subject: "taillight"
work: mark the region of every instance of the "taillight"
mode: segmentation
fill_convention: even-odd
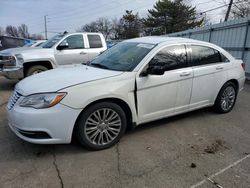
[[[245,63],[241,63],[241,65],[244,71],[245,71]]]

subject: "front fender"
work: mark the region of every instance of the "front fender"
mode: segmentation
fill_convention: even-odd
[[[96,101],[104,99],[117,99],[121,100],[127,104],[131,110],[133,122],[136,122],[137,118],[136,112],[135,101],[134,91],[135,87],[135,73],[128,73],[123,75],[118,78],[117,77],[113,77],[101,80],[85,83],[74,86],[60,90],[60,92],[67,92],[67,96],[61,101],[61,103],[75,109],[83,109],[90,104]]]
[[[45,62],[49,62],[51,64],[52,68],[57,68],[58,67],[56,63],[53,59],[49,59],[43,58],[41,59],[24,59],[23,65],[24,67],[24,64],[33,63],[33,62],[35,63],[42,62],[40,63]]]

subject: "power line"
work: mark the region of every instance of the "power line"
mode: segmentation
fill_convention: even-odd
[[[87,13],[83,14],[80,16],[79,17],[77,14],[78,18],[74,20],[78,20],[83,19],[82,17],[90,15],[99,15],[95,13],[100,13],[100,12],[97,8],[97,11],[95,8],[95,11],[90,12],[92,13]],[[131,9],[134,11],[147,7],[150,5],[154,5],[151,3],[150,4],[146,4],[148,5],[141,6],[135,9]],[[122,15],[120,14],[125,12],[125,10],[123,10],[115,14],[107,16],[109,17],[113,16],[113,17],[118,15]],[[106,11],[102,11],[101,13],[109,12],[111,10],[104,10]],[[128,3],[122,3],[121,5],[131,4],[129,3],[131,2],[126,2]],[[63,19],[62,21],[68,20],[72,18],[66,18],[68,19]],[[70,27],[74,27],[73,23],[71,26],[70,24]]]
[[[74,11],[74,14],[70,16],[68,16],[65,18],[61,17],[61,16],[55,19],[58,23],[58,21],[62,21],[69,20],[75,18],[79,20],[80,19],[82,19],[82,17],[92,15],[97,15],[96,13],[110,12],[110,8],[111,9],[118,7],[116,5],[111,7],[109,6],[113,4],[105,4],[108,6],[99,6],[95,7],[94,11],[93,9],[89,10],[91,11],[83,12],[83,14],[76,14]],[[123,5],[131,4],[131,2],[128,2],[120,4],[120,6],[125,6]],[[104,11],[101,10],[105,9],[104,10]],[[80,11],[82,11],[81,9]]]
[[[201,12],[201,14],[209,12],[222,8],[226,6],[228,6],[228,4],[220,6],[219,6],[205,11]]]
[[[196,6],[199,5],[206,4],[214,1],[215,0],[212,0],[208,1],[196,4]]]
[[[227,4],[213,8],[202,12],[200,14],[213,11],[227,6],[231,4],[229,3]],[[233,2],[232,5],[235,4],[247,2],[243,0],[244,1]]]

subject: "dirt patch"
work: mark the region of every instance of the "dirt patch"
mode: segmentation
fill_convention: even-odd
[[[196,168],[198,166],[194,163],[191,163],[190,167],[192,168]]]
[[[205,153],[214,154],[218,152],[219,150],[226,149],[230,149],[228,148],[230,147],[226,146],[226,142],[220,139],[216,139],[215,142],[214,142],[210,145],[207,146],[204,150]]]
[[[37,157],[42,157],[46,155],[52,153],[49,151],[36,151],[38,152],[34,152],[34,155]]]

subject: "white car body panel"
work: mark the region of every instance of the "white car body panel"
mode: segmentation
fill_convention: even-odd
[[[82,110],[69,108],[61,104],[56,105],[52,108],[47,109],[39,110],[32,108],[20,107],[17,103],[15,108],[8,112],[9,125],[14,132],[21,138],[29,142],[34,143],[38,143],[42,144],[44,143],[48,144],[59,143],[70,143],[73,129],[76,119],[81,111]],[[43,131],[48,133],[53,139],[31,139],[20,134],[17,130],[18,129],[29,131]],[[42,128],[40,124],[44,125]],[[20,101],[23,99],[21,97]],[[29,116],[26,115],[29,114]]]
[[[160,76],[154,75],[150,75],[146,77],[137,77],[137,83],[138,105],[138,117],[139,123],[147,122],[152,120],[172,114],[180,110],[188,109],[190,100],[193,73],[192,68],[183,68],[183,69],[168,71],[163,74],[165,75]],[[179,76],[185,72],[189,73],[188,77],[183,77]]]
[[[102,69],[100,69],[83,65],[72,65],[70,66],[66,66],[40,73],[39,75],[33,75],[24,79],[23,81],[18,83],[16,86],[16,90],[20,93],[25,96],[29,95],[33,93],[55,92],[62,89],[63,88],[87,82],[96,81],[94,80],[102,79],[115,76],[122,74],[122,72],[116,71],[109,71]],[[39,82],[39,85],[36,84]]]
[[[61,103],[75,109],[84,109],[88,105],[98,100],[105,99],[113,99],[111,98],[119,99],[125,102],[130,107],[133,117],[133,122],[136,122],[137,119],[136,112],[134,93],[135,81],[136,72],[127,72],[116,76],[110,77],[103,79],[96,80],[94,84],[92,82],[88,82],[84,84],[80,84],[73,87],[68,87],[59,91],[68,93],[66,97],[61,101]],[[82,100],[82,96],[78,93],[84,93],[84,100]]]
[[[114,71],[81,65],[77,66],[68,66],[38,74],[25,79],[16,85],[16,91],[24,96],[37,93],[50,92],[66,92],[67,94],[58,105],[45,109],[37,109],[25,107],[20,107],[17,102],[12,109],[8,110],[9,118],[9,124],[16,134],[23,139],[35,143],[68,143],[71,139],[72,133],[76,120],[81,112],[89,105],[97,101],[115,99],[122,101],[129,107],[132,115],[132,122],[137,125],[147,122],[171,116],[204,107],[213,105],[218,94],[222,86],[229,80],[236,80],[238,83],[238,89],[242,90],[244,84],[245,78],[244,72],[241,66],[242,60],[236,60],[228,53],[222,49],[214,45],[207,43],[194,40],[174,38],[153,37],[135,38],[126,42],[143,42],[157,45],[154,49],[153,48],[131,72]],[[177,44],[185,44],[183,45],[196,44],[211,47],[220,51],[230,62],[205,65],[185,68],[167,71],[162,75],[153,75],[141,76],[151,58],[164,47]],[[41,130],[41,128],[50,133],[54,137],[52,139],[40,140],[25,138],[16,131],[16,128],[23,128],[26,130]],[[45,122],[40,120],[48,118]],[[56,121],[52,126],[51,121]],[[59,131],[55,126],[60,126]],[[61,129],[66,129],[63,133]]]

